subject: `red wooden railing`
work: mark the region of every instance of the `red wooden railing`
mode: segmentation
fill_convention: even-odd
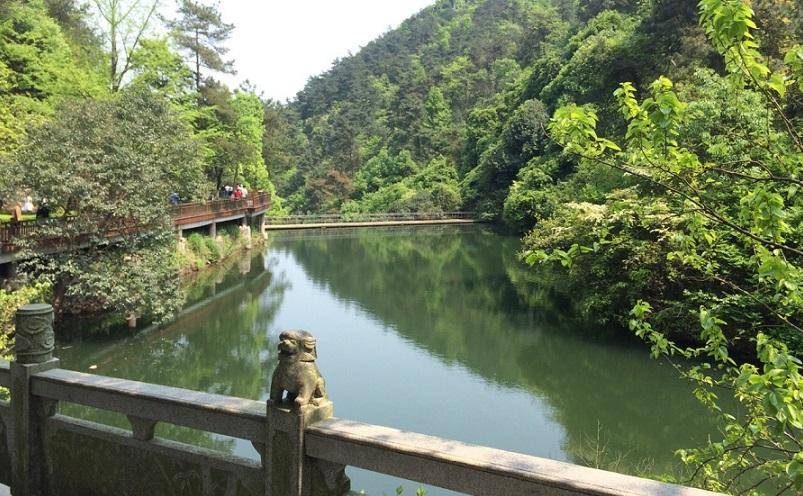
[[[217,219],[261,212],[268,209],[271,203],[270,193],[265,192],[259,192],[244,199],[223,199],[204,202],[188,203],[181,204],[171,207],[171,213],[174,223],[178,227]]]
[[[262,213],[270,207],[271,201],[270,192],[259,192],[244,199],[223,199],[204,202],[185,203],[169,207],[174,226],[179,227],[215,220]],[[50,219],[46,220],[27,221],[0,225],[0,253],[7,253],[15,251],[14,240],[22,237],[34,235],[43,223],[64,222],[64,219]],[[106,233],[111,237],[118,236],[120,232]]]

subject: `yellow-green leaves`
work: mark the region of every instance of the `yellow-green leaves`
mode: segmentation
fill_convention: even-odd
[[[734,83],[739,86],[750,84],[772,92],[781,97],[785,97],[787,85],[794,83],[782,73],[772,71],[763,61],[762,55],[752,33],[757,27],[753,19],[754,13],[748,2],[741,0],[701,0],[699,4],[700,22],[717,50],[723,55],[726,67]],[[788,52],[785,61],[792,70],[803,90],[803,85],[800,81],[800,67],[803,63],[803,56],[800,52],[800,46],[795,46]]]
[[[727,323],[718,317],[709,308],[701,307],[699,312],[699,316],[701,329],[701,337],[705,342],[706,350],[708,355],[718,362],[735,364],[729,356],[728,347],[728,339],[725,337],[722,326]]]
[[[756,234],[766,238],[775,240],[780,242],[784,241],[784,233],[788,232],[790,228],[786,221],[788,211],[782,195],[775,191],[760,187],[750,191],[740,200],[741,212],[741,217],[750,222],[752,231]]]
[[[787,53],[784,59],[785,64],[788,66],[792,74],[792,76],[797,83],[801,91],[803,91],[803,45],[798,44],[791,48]]]
[[[773,71],[764,63],[753,34],[756,27],[749,3],[742,0],[701,0],[700,21],[714,45],[724,58],[728,77],[710,76],[699,81],[685,80],[678,88],[665,76],[654,81],[640,99],[635,84],[624,81],[614,93],[618,110],[627,123],[623,150],[598,135],[598,116],[590,106],[568,105],[557,110],[548,130],[560,145],[584,158],[581,165],[597,164],[635,175],[639,180],[639,206],[666,200],[673,220],[654,230],[635,229],[648,208],[632,208],[633,222],[619,225],[605,218],[613,244],[599,245],[599,227],[595,224],[580,234],[564,235],[573,226],[551,224],[552,234],[540,225],[533,230],[545,239],[531,242],[527,262],[553,262],[568,269],[568,278],[588,267],[599,270],[601,259],[631,261],[623,266],[628,278],[623,284],[614,270],[605,266],[603,286],[611,290],[640,281],[646,251],[632,247],[637,238],[664,257],[660,270],[677,270],[678,278],[652,279],[661,289],[644,288],[627,294],[634,303],[627,319],[632,331],[650,345],[653,356],[682,356],[704,360],[700,366],[687,369],[687,376],[698,385],[695,395],[723,419],[723,438],[700,449],[683,451],[683,460],[697,469],[697,482],[715,490],[751,493],[758,480],[761,491],[771,487],[772,493],[795,494],[803,489],[803,387],[797,354],[803,345],[803,253],[801,246],[803,151],[794,116],[786,116],[784,98],[791,83],[803,86],[803,47],[797,45],[785,54],[785,71]],[[694,346],[679,346],[669,336],[676,319],[685,319],[698,341]],[[727,407],[711,390],[719,386],[733,391],[742,416]],[[737,365],[740,351],[755,346],[757,364]],[[617,192],[610,192],[601,201],[609,216],[615,209]],[[666,296],[673,284],[679,286],[684,296]],[[579,238],[589,249],[584,252],[577,243]],[[790,353],[784,342],[798,350]],[[643,257],[632,263],[635,252]]]
[[[549,130],[555,139],[565,147],[567,151],[583,156],[592,157],[600,157],[608,150],[618,152],[622,149],[611,140],[599,137],[596,132],[596,126],[598,118],[596,112],[589,108],[573,104],[560,108],[556,111],[549,125]]]
[[[753,11],[749,4],[741,0],[701,0],[698,5],[700,10],[700,22],[716,47],[722,49],[727,49],[737,44],[753,38],[749,30],[757,28],[752,19]]]
[[[636,95],[636,90],[632,83],[624,81],[614,93],[620,110],[628,122],[626,137],[632,155],[651,160],[657,156],[668,158],[681,159],[685,168],[699,165],[699,161],[687,153],[675,150],[678,144],[677,140],[684,120],[687,105],[680,101],[673,89],[673,82],[662,75],[650,85],[651,96],[639,104]]]
[[[629,120],[633,119],[641,113],[641,109],[635,98],[636,89],[631,82],[622,82],[617,90],[613,93],[617,100],[620,109],[625,118]]]

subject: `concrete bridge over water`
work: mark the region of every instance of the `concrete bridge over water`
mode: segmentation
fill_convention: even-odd
[[[344,467],[352,466],[475,495],[711,496],[715,493],[410,432],[333,417],[333,400],[324,395],[301,406],[291,400],[256,401],[64,370],[53,355],[54,341],[51,306],[39,304],[22,307],[17,313],[15,362],[0,362],[0,385],[10,389],[10,401],[0,401],[0,483],[10,484],[14,496],[202,495],[207,496],[344,496],[350,489]],[[168,423],[250,441],[261,456],[258,461],[166,440],[154,435],[157,423]],[[126,415],[131,429],[114,428],[57,413],[59,403],[73,403]],[[314,338],[310,349],[316,358]]]

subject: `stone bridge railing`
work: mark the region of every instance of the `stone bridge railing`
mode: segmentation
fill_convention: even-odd
[[[332,406],[314,360],[318,356],[313,336],[299,332],[283,333],[280,339],[280,360],[271,385],[272,401],[255,401],[63,370],[53,355],[52,309],[47,305],[27,305],[17,312],[15,362],[0,364],[0,385],[10,388],[11,399],[0,406],[4,436],[0,438],[0,482],[11,483],[13,496],[76,495],[85,496],[102,495],[341,496],[350,490],[344,467],[352,466],[471,494],[508,496],[523,495],[592,495],[709,496],[714,493],[394,429],[334,418]],[[250,441],[261,455],[260,462],[154,437],[154,428],[159,421]],[[126,415],[132,429],[120,429],[57,414],[58,402],[79,404]]]

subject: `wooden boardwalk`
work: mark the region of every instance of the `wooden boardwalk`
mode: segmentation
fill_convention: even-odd
[[[185,230],[209,226],[211,235],[215,235],[217,223],[241,220],[245,222],[254,218],[260,225],[264,224],[265,215],[271,204],[272,198],[269,192],[257,192],[252,196],[242,199],[222,199],[203,202],[185,203],[173,206],[166,206],[172,219],[174,228],[180,233]],[[27,221],[16,223],[5,223],[0,226],[0,265],[12,262],[16,259],[18,250],[16,240],[26,237],[40,240],[40,244],[46,249],[52,248],[53,252],[63,249],[58,239],[42,240],[36,235],[56,223],[63,223],[68,226],[71,221],[70,217]],[[104,235],[109,239],[114,239],[132,232],[136,232],[138,228],[107,231]]]
[[[183,230],[195,229],[208,226],[211,236],[215,236],[217,223],[241,220],[245,223],[253,218],[261,231],[329,229],[364,227],[419,226],[433,225],[470,224],[481,222],[473,212],[415,212],[360,214],[354,215],[326,214],[298,215],[279,217],[268,217],[267,212],[271,204],[270,193],[260,192],[247,199],[231,200],[215,200],[206,202],[190,203],[169,207],[174,226],[181,237]],[[0,230],[0,265],[13,262],[17,259],[18,250],[15,242],[18,238],[27,236],[36,239],[38,229],[45,224],[55,222],[70,222],[70,218],[61,218],[1,225]],[[111,239],[122,234],[118,232],[106,234]],[[60,247],[51,247],[55,251],[59,251]]]

